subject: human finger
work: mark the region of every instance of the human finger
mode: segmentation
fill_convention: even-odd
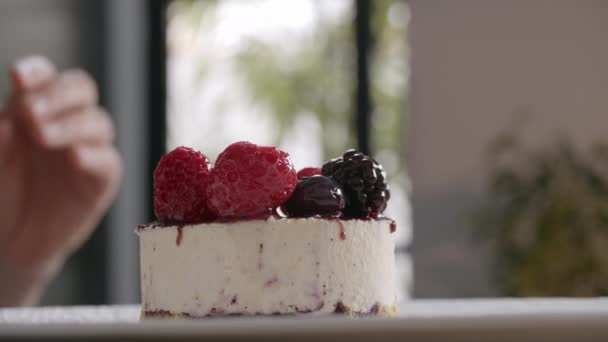
[[[100,144],[113,142],[114,136],[114,128],[110,116],[104,109],[97,107],[91,107],[84,110],[74,110],[51,121],[44,121],[38,122],[36,128],[38,141],[43,146],[49,148],[63,148],[71,145],[83,143],[88,144]]]
[[[14,135],[13,123],[9,120],[4,118],[0,118],[0,167],[4,165],[10,158],[10,152],[12,148],[12,139]]]
[[[31,121],[50,120],[55,118],[73,109],[84,108],[96,104],[98,100],[98,91],[95,81],[85,72],[78,69],[74,69],[63,73],[51,83],[43,88],[28,93],[22,98],[23,105],[22,110],[29,116]]]
[[[57,75],[57,69],[47,58],[40,56],[29,56],[19,60],[11,67],[10,76],[12,83],[15,92],[22,92],[40,87],[52,81]]]
[[[77,170],[83,172],[94,180],[94,185],[98,188],[100,187],[106,190],[114,188],[120,178],[122,171],[122,161],[118,152],[112,145],[91,145],[81,144],[71,148],[72,161]]]

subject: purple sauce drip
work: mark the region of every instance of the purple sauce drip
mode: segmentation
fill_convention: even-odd
[[[339,314],[344,314],[348,313],[348,310],[346,306],[340,301],[341,302],[336,303],[334,313]]]
[[[179,246],[180,246],[183,238],[183,225],[179,225],[177,228],[176,245]]]

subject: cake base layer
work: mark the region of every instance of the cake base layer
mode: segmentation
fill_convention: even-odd
[[[278,315],[301,314],[393,315],[397,295],[393,229],[391,220],[372,220],[276,219],[272,218],[267,220],[162,227],[148,226],[139,229],[141,261],[142,307],[144,317],[208,317],[238,315]]]
[[[173,313],[164,310],[150,311],[146,311],[142,310],[141,315],[141,319],[179,319],[183,318],[190,319],[206,318],[221,317],[234,317],[250,315],[250,313],[237,313],[209,315],[202,317],[194,316],[188,313]],[[343,315],[353,317],[380,316],[391,317],[396,316],[397,310],[396,305],[379,305],[374,307],[368,312],[355,312],[347,308],[343,311],[334,311],[334,315]],[[271,316],[285,316],[296,315],[298,314],[293,314],[276,312],[270,315]],[[268,314],[256,314],[257,316],[270,316]],[[340,308],[340,305],[336,306]]]

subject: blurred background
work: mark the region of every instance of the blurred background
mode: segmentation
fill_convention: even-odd
[[[1,0],[0,7],[0,94],[7,93],[6,70],[16,58],[34,53],[46,55],[63,67],[84,66],[100,83],[102,103],[113,113],[117,131],[117,144],[126,162],[125,177],[117,200],[90,241],[71,260],[44,297],[44,305],[139,303],[138,245],[134,230],[139,223],[153,221],[151,174],[161,154],[182,144],[198,148],[213,159],[227,144],[239,140],[278,146],[291,154],[296,168],[316,166],[354,146],[373,155],[388,171],[392,195],[387,214],[398,222],[397,253],[403,297],[423,298],[515,296],[595,296],[608,294],[608,145],[604,145],[608,105],[608,3],[600,0],[539,0],[535,1],[463,0],[165,0],[97,1],[59,0]]]

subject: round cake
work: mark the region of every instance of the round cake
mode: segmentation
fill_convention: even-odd
[[[390,220],[329,220],[316,218],[286,219],[269,218],[268,220],[161,227],[154,225],[143,226],[138,230],[140,241],[143,314],[147,317],[169,317],[173,316],[206,317],[228,315],[325,314],[338,313],[357,315],[394,315],[397,292],[395,275],[394,240]]]
[[[339,157],[328,161],[320,168],[305,168],[296,173],[288,154],[273,147],[258,146],[247,142],[238,142],[227,147],[212,166],[204,154],[186,147],[180,147],[161,158],[154,173],[154,206],[158,222],[140,226],[137,230],[140,242],[142,318],[197,318],[242,315],[310,315],[395,316],[398,292],[395,260],[394,221],[383,216],[390,195],[383,167],[370,157],[351,149]]]

